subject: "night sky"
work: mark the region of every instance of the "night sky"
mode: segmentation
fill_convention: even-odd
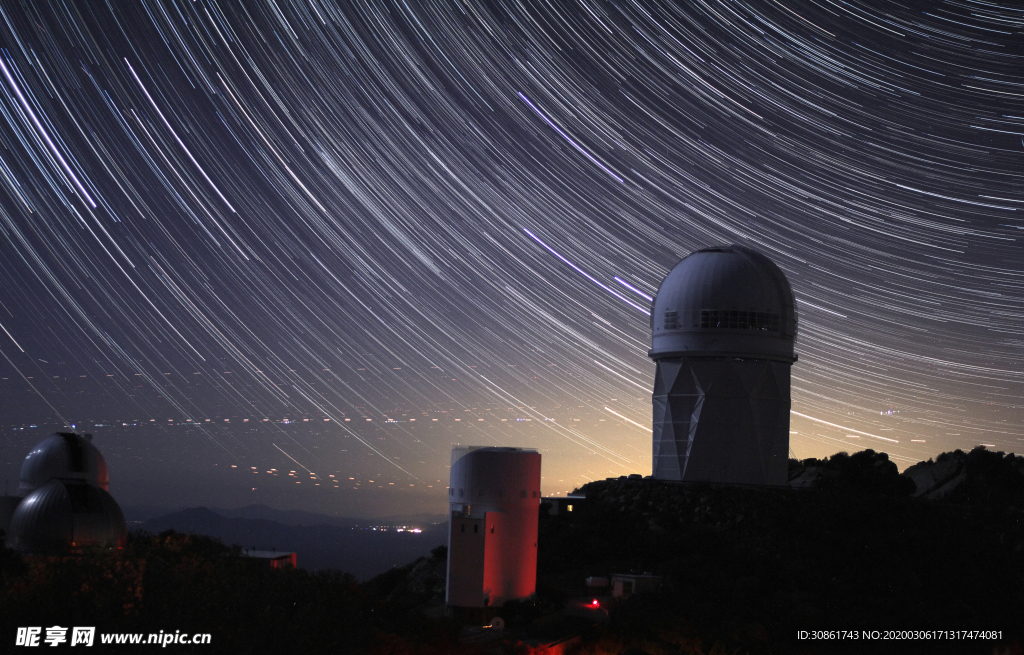
[[[739,242],[763,251],[787,273],[798,300],[799,328],[793,378],[792,454],[801,458],[869,448],[885,451],[902,467],[954,448],[1022,451],[1024,373],[1024,10],[989,2],[552,2],[240,2],[39,2],[3,3],[0,30],[0,326],[0,474],[13,481],[28,447],[65,423],[93,433],[111,468],[111,492],[123,504],[236,506],[252,502],[351,515],[443,510],[452,444],[535,446],[544,456],[544,493],[563,493],[588,480],[651,470],[648,298],[674,263],[696,248]]]

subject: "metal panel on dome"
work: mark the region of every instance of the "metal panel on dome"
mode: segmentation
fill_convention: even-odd
[[[11,520],[8,541],[9,546],[23,553],[62,553],[71,549],[92,546],[124,547],[126,533],[126,524],[122,511],[110,494],[95,485],[81,481],[52,480],[26,496],[19,504]]]
[[[45,553],[62,551],[70,548],[74,531],[74,525],[69,497],[62,483],[54,480],[36,489],[24,498],[18,506],[12,518],[8,538],[8,545],[18,551],[26,553]]]

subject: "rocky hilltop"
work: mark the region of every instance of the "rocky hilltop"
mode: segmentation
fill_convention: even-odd
[[[945,453],[932,460],[914,465],[905,470],[901,475],[915,483],[914,496],[956,503],[981,503],[1010,504],[1024,508],[1024,457],[990,451],[979,447],[968,453],[959,450]]]
[[[825,459],[790,460],[790,486],[798,489],[811,488],[827,489],[839,486],[845,486],[863,491],[905,495],[960,504],[979,504],[984,503],[1024,507],[1024,457],[991,451],[979,446],[967,454],[960,450],[943,453],[933,460],[916,464],[899,474],[896,465],[889,460],[886,454],[868,450],[851,455],[840,453]]]

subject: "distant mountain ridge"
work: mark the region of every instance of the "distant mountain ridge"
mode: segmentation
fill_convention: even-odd
[[[132,528],[157,534],[167,530],[214,537],[229,545],[236,544],[244,549],[273,550],[298,553],[298,567],[310,570],[336,569],[350,573],[361,581],[428,554],[433,548],[446,542],[447,523],[423,523],[421,533],[373,530],[369,526],[393,523],[389,520],[350,519],[304,512],[286,512],[257,505],[248,507],[226,511],[237,516],[225,516],[222,510],[214,510],[204,507],[186,509],[133,524]],[[271,520],[268,515],[282,520]]]
[[[332,525],[342,527],[355,527],[366,524],[373,519],[362,519],[334,516],[299,510],[280,510],[272,508],[264,504],[255,504],[235,509],[210,508],[213,512],[227,518],[235,518],[273,521],[285,525],[299,526]]]
[[[348,527],[371,525],[389,525],[412,524],[421,527],[431,524],[445,521],[446,517],[442,514],[433,515],[425,514],[360,518],[356,517],[331,515],[300,510],[284,510],[276,509],[264,504],[252,504],[239,508],[229,509],[213,507],[207,509],[221,516],[231,518],[262,519],[274,521],[286,525],[334,525]],[[175,507],[144,505],[128,506],[123,508],[127,519],[131,522],[142,522],[172,514],[188,509],[184,507]]]

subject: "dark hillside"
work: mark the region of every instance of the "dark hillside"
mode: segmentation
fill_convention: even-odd
[[[570,648],[582,655],[679,655],[811,653],[947,653],[1024,655],[1024,523],[1022,458],[979,450],[944,454],[899,474],[885,455],[869,451],[791,463],[792,488],[767,489],[622,478],[589,483],[572,511],[553,516],[541,510],[537,598],[507,604],[497,611],[507,627],[502,631],[464,625],[444,611],[444,586],[447,554],[444,547],[359,585],[351,575],[331,571],[273,570],[212,539],[169,532],[155,535],[134,532],[124,553],[90,552],[66,558],[24,558],[0,549],[0,626],[6,640],[18,626],[96,625],[100,632],[209,631],[215,647],[170,647],[170,652],[269,652],[411,654],[482,653],[526,655]],[[623,599],[602,598],[594,610],[585,577],[647,571],[664,578],[663,589]],[[995,639],[864,640],[862,630],[1002,631]],[[860,639],[841,642],[798,640],[799,630],[856,630]]]
[[[745,652],[776,652],[783,643],[799,651],[796,630],[857,629],[937,629],[947,626],[1020,633],[1024,615],[1024,509],[1011,501],[1024,485],[1024,476],[1010,477],[1016,460],[994,453],[970,453],[963,489],[973,491],[935,501],[912,497],[916,486],[882,455],[867,451],[849,456],[844,453],[822,461],[792,462],[791,472],[801,489],[767,489],[622,479],[593,482],[578,490],[588,497],[572,515],[542,516],[540,580],[570,590],[588,575],[649,571],[666,577],[666,587],[654,606],[640,613],[648,630],[675,632],[685,625],[707,645],[716,643]],[[949,652],[983,652],[966,642],[958,642]],[[654,603],[651,597],[634,603]]]
[[[366,652],[375,635],[363,594],[352,576],[335,571],[311,574],[299,569],[273,570],[263,562],[239,556],[239,551],[208,538],[169,532],[158,535],[132,534],[124,553],[93,551],[66,558],[14,558],[8,550],[0,558],[0,626],[6,644],[12,644],[18,626],[96,626],[96,642],[87,652],[135,652],[130,645],[101,645],[99,633],[209,633],[212,638],[210,645],[168,646],[166,651],[208,653]],[[157,645],[134,647],[144,651],[166,650]]]

